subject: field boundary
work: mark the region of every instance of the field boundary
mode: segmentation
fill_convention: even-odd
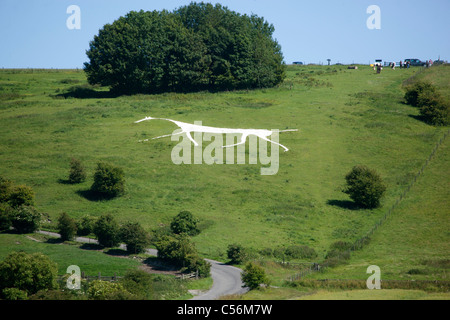
[[[389,218],[400,203],[406,196],[417,181],[433,158],[439,148],[445,140],[450,134],[450,129],[448,129],[435,145],[432,151],[425,162],[406,188],[402,193],[381,218],[366,234],[354,242],[350,249],[342,252],[332,263],[335,264],[345,260],[344,256],[348,257],[351,252],[362,249],[369,241],[374,232]],[[315,263],[314,262],[310,264],[309,268],[305,269],[300,272],[288,277],[287,281],[295,281],[300,280],[304,277],[314,272],[319,272],[331,266],[329,262]]]

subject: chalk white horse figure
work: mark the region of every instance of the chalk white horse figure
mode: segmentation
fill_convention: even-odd
[[[208,133],[223,134],[242,134],[241,141],[236,144],[228,145],[222,147],[227,148],[245,144],[246,140],[249,135],[254,135],[264,140],[277,145],[284,148],[285,152],[290,151],[287,147],[267,138],[273,134],[273,130],[259,129],[241,129],[219,128],[199,125],[193,124],[177,121],[171,119],[159,118],[147,117],[137,121],[134,123],[139,123],[144,121],[153,120],[162,120],[169,121],[177,125],[181,130],[181,132],[173,134],[165,135],[153,138],[156,139],[178,135],[185,133],[190,141],[196,146],[199,144],[192,138],[191,133],[194,132]],[[292,129],[288,130],[284,130],[278,132],[299,131],[296,129]],[[142,141],[149,141],[147,139]]]

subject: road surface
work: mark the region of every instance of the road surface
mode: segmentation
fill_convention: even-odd
[[[238,268],[224,264],[220,262],[212,260],[207,259],[205,260],[211,264],[211,276],[213,280],[213,285],[210,290],[195,297],[190,300],[215,300],[225,295],[238,294],[242,294],[248,291],[247,288],[243,288],[243,284],[241,280],[241,276],[242,270]]]
[[[237,268],[214,260],[204,259],[212,265],[210,270],[213,281],[213,285],[211,289],[192,298],[191,300],[215,300],[225,295],[242,294],[248,291],[248,288],[243,288],[243,284],[241,280],[242,269]],[[76,237],[74,240],[78,242],[98,244],[98,241],[94,239],[82,237]],[[44,231],[37,231],[39,233],[59,238],[61,236],[57,233]],[[157,256],[157,249],[146,249],[147,254]],[[119,248],[126,250],[126,247],[123,243]]]

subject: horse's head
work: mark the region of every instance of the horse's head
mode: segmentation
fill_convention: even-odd
[[[158,119],[156,118],[150,117],[146,117],[146,118],[136,121],[135,122],[135,123],[139,123],[145,121]]]

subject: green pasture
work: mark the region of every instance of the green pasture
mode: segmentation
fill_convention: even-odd
[[[194,240],[201,254],[206,257],[225,261],[227,245],[235,243],[257,250],[268,248],[274,249],[295,244],[313,247],[318,254],[317,260],[322,260],[331,244],[339,240],[352,242],[366,234],[402,193],[425,162],[437,142],[449,128],[431,126],[420,121],[419,110],[404,103],[402,83],[417,73],[434,81],[443,93],[448,96],[449,66],[434,67],[423,72],[418,68],[392,70],[386,67],[379,75],[369,66],[359,66],[355,71],[343,66],[288,66],[286,82],[278,88],[246,91],[123,96],[113,97],[103,88],[89,87],[83,70],[0,70],[0,174],[18,184],[30,185],[36,193],[36,207],[54,221],[62,211],[77,219],[87,215],[113,214],[119,222],[131,221],[140,223],[150,231],[169,224],[172,218],[182,210],[189,210],[200,219],[201,232]],[[386,276],[391,272],[394,278],[412,269],[433,269],[419,264],[423,261],[448,260],[449,167],[448,152],[444,152],[412,190],[393,217],[375,235],[367,250],[355,254],[350,265],[340,267],[327,276],[364,278],[367,265],[379,263]],[[280,143],[289,147],[289,152],[280,151],[280,166],[277,175],[261,176],[261,164],[207,165],[174,165],[171,160],[171,151],[177,143],[169,138],[154,140],[150,138],[172,133],[178,127],[166,121],[133,122],[147,116],[166,118],[192,123],[200,121],[207,126],[232,128],[295,129],[300,131],[280,133]],[[381,208],[370,210],[358,210],[343,191],[345,174],[356,164],[363,164],[378,171],[388,186]],[[90,197],[88,191],[93,181],[92,176],[98,161],[106,161],[125,169],[126,194],[119,198],[99,201]],[[72,185],[67,182],[71,157],[79,158],[87,168],[88,178],[83,184]],[[16,247],[11,235],[4,234],[2,242],[1,257]],[[438,267],[437,275],[441,278],[446,276]],[[396,267],[389,272],[388,264]]]

